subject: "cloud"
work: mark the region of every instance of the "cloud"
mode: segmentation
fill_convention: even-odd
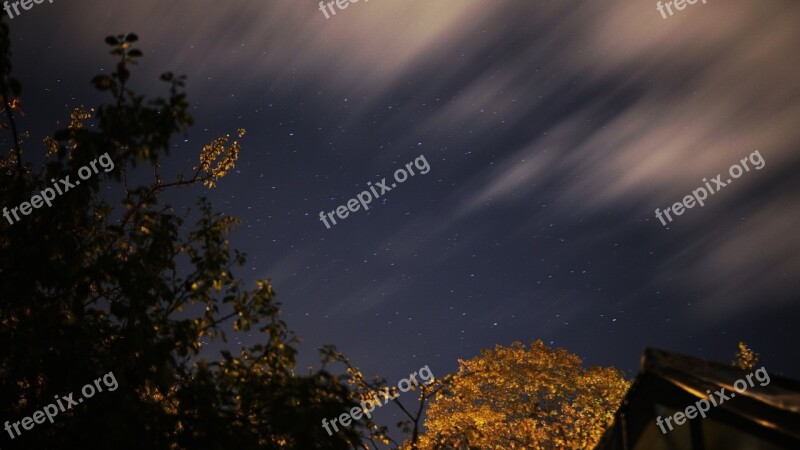
[[[411,221],[386,240],[408,238],[407,254],[476,214],[517,207],[522,227],[537,213],[519,207],[537,200],[548,203],[550,215],[596,217],[613,208],[627,211],[628,219],[615,230],[621,235],[650,226],[657,246],[673,248],[669,273],[653,274],[656,283],[668,284],[680,279],[699,292],[708,311],[725,307],[727,314],[744,314],[764,304],[757,291],[780,296],[798,286],[792,278],[800,264],[788,249],[798,249],[793,233],[800,224],[799,204],[784,193],[792,175],[780,168],[797,167],[800,142],[796,121],[800,114],[800,61],[796,57],[800,6],[794,0],[777,0],[769,3],[715,2],[691,6],[664,21],[651,2],[590,2],[568,1],[518,2],[430,1],[358,2],[326,21],[313,2],[244,1],[224,5],[207,0],[194,1],[189,16],[184,3],[147,0],[104,22],[103,30],[134,29],[148,41],[166,43],[150,51],[157,57],[189,72],[214,106],[236,105],[231,93],[286,99],[298,90],[359,99],[342,124],[359,128],[369,119],[380,123],[392,148],[404,153],[419,140],[430,141],[434,177],[469,179],[449,193],[444,207]],[[707,206],[680,217],[668,232],[652,217],[655,208],[668,206],[757,148],[766,158],[767,170],[750,173],[708,201]],[[98,39],[95,17],[70,7],[60,32],[84,34],[80,39]],[[463,164],[454,156],[462,149],[475,149],[474,160],[493,161],[488,165]],[[378,168],[399,157],[395,151],[370,156]],[[375,111],[387,104],[403,104],[374,120]],[[106,2],[89,2],[101,13]],[[152,11],[158,11],[159,21],[151,20]]]
[[[796,187],[791,192],[779,193],[770,197],[769,203],[746,209],[752,211],[749,215],[714,228],[710,227],[703,230],[703,234],[685,246],[664,265],[674,276],[672,283],[705,287],[705,292],[700,303],[703,315],[693,318],[699,322],[709,317],[722,320],[743,314],[757,307],[761,309],[775,309],[795,301],[800,284],[797,275],[800,271],[800,236],[797,231],[800,220],[800,203],[794,194]]]
[[[662,284],[686,283],[687,292],[700,292],[706,318],[721,319],[780,303],[797,290],[800,261],[794,254],[799,246],[791,231],[800,228],[800,204],[782,192],[793,182],[791,172],[780,168],[797,166],[800,141],[795,122],[800,115],[800,64],[794,56],[800,30],[790,25],[800,19],[800,8],[783,1],[770,4],[716,4],[687,10],[663,23],[652,19],[650,9],[624,2],[582,7],[582,11],[562,19],[549,38],[560,43],[562,58],[549,69],[561,74],[582,74],[582,83],[608,87],[605,95],[590,95],[567,115],[553,121],[544,133],[534,135],[479,178],[478,186],[460,212],[477,213],[494,204],[514,208],[529,203],[532,195],[553,195],[549,203],[558,209],[598,216],[610,208],[624,208],[631,214],[626,232],[636,228],[642,218],[659,233],[662,225],[652,222],[652,210],[677,202],[706,179],[723,172],[758,148],[772,170],[750,172],[709,201],[706,207],[684,215],[672,226],[673,232],[654,237],[678,250],[674,260],[683,264],[654,276]],[[562,90],[555,82],[550,93],[539,91],[521,102],[541,109],[537,99]],[[515,67],[501,67],[506,80]],[[518,90],[513,84],[503,90]]]

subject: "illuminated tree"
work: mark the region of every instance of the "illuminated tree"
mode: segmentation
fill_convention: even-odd
[[[494,350],[484,350],[481,357],[459,362],[460,367],[449,388],[440,391],[430,405],[425,423],[426,433],[420,437],[419,448],[427,450],[458,449],[504,450],[508,449],[549,450],[593,448],[612,419],[629,385],[620,371],[612,368],[593,367],[585,370],[580,359],[562,349],[551,349],[538,340],[528,347],[518,342],[508,347],[496,346]]]

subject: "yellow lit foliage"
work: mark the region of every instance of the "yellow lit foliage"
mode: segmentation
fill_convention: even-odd
[[[215,186],[217,180],[225,176],[228,171],[234,168],[240,149],[239,141],[234,140],[229,147],[225,147],[230,137],[228,134],[215,139],[209,144],[203,147],[200,158],[201,164],[199,170],[206,175],[203,182],[206,187],[211,188]],[[244,128],[237,130],[237,137],[242,138],[245,134]]]
[[[749,346],[743,342],[739,342],[738,346],[738,350],[735,356],[735,359],[732,363],[732,365],[741,369],[751,371],[755,369],[758,362],[759,355],[747,347]]]
[[[448,390],[440,392],[431,404],[425,424],[428,432],[420,437],[419,450],[458,449],[474,448],[491,450],[510,449],[543,450],[580,449],[593,448],[611,421],[629,385],[621,372],[613,368],[594,367],[585,369],[580,358],[562,349],[551,349],[539,340],[527,347],[518,341],[509,347],[498,346],[493,350],[484,350],[481,356],[467,361],[459,360],[460,369]]]

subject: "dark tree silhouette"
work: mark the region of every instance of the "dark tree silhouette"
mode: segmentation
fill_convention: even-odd
[[[166,72],[161,78],[169,87],[169,96],[150,100],[128,89],[131,67],[143,54],[132,46],[138,39],[133,33],[106,38],[117,64],[113,73],[93,78],[94,87],[109,94],[110,102],[93,108],[75,108],[68,126],[45,139],[46,165],[35,169],[22,152],[39,152],[38,146],[22,146],[14,118],[20,111],[20,84],[12,78],[8,26],[0,20],[0,89],[10,150],[0,157],[0,207],[16,207],[68,175],[74,184],[79,169],[107,153],[115,168],[102,170],[41,207],[12,224],[0,217],[0,424],[18,421],[73,391],[78,399],[81,387],[112,371],[120,386],[113,392],[105,391],[12,439],[1,429],[0,449],[78,449],[345,449],[359,446],[364,425],[357,422],[334,436],[328,436],[319,423],[356,405],[344,377],[329,373],[325,366],[302,377],[295,373],[296,339],[283,322],[268,279],[249,289],[235,273],[246,257],[229,247],[228,236],[238,221],[220,215],[201,197],[195,209],[174,207],[163,200],[165,191],[201,185],[211,187],[235,165],[240,144],[223,135],[201,150],[197,167],[188,175],[164,175],[160,162],[169,151],[171,138],[192,125],[182,78]],[[224,339],[226,330],[259,331],[259,343],[234,354],[224,352],[216,358],[201,351],[201,342]]]

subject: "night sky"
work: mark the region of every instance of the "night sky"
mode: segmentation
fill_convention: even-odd
[[[732,360],[739,340],[749,343],[769,371],[800,379],[798,316],[800,312],[800,75],[800,4],[797,0],[701,1],[664,20],[654,1],[478,0],[360,0],[327,20],[314,1],[280,0],[68,1],[43,2],[10,21],[15,75],[23,84],[21,128],[29,130],[27,158],[36,162],[40,139],[65,123],[73,106],[95,106],[102,97],[88,82],[114,65],[102,38],[110,34],[137,32],[144,56],[133,71],[133,89],[154,96],[167,94],[157,75],[168,70],[186,74],[195,126],[176,142],[168,164],[175,171],[196,166],[200,148],[218,135],[247,129],[237,169],[212,190],[186,189],[174,196],[175,206],[191,206],[196,195],[206,194],[217,208],[244,221],[231,243],[249,255],[248,265],[236,274],[249,280],[271,278],[290,328],[301,337],[301,367],[317,362],[316,347],[332,342],[367,374],[381,373],[391,383],[427,364],[437,377],[457,369],[457,360],[475,357],[484,348],[539,339],[579,355],[590,365],[614,365],[634,377],[644,348],[651,346],[725,362]],[[431,171],[414,176],[328,230],[319,219],[319,211],[331,211],[347,201],[423,154]],[[748,172],[665,227],[654,216],[721,173],[758,149],[765,167]],[[258,334],[239,334],[228,347],[258,342]]]

